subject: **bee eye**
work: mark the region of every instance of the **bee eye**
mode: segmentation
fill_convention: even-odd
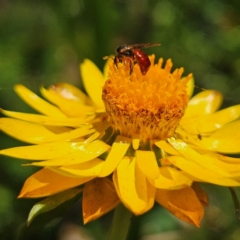
[[[116,52],[121,53],[127,50],[127,45],[121,45],[123,46],[119,46],[116,50]]]

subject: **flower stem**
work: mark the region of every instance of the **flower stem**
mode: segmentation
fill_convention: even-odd
[[[131,222],[132,213],[121,204],[115,209],[115,210],[112,223],[109,231],[107,240],[126,240],[128,235],[129,229]]]

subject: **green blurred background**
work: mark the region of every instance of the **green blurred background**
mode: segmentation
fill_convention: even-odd
[[[53,83],[62,82],[68,82],[82,88],[79,65],[85,58],[92,59],[101,69],[104,64],[103,56],[113,54],[118,45],[148,42],[160,42],[162,46],[146,49],[147,54],[155,53],[156,57],[172,58],[175,67],[184,67],[186,74],[193,72],[198,89],[203,88],[220,90],[225,96],[224,106],[240,103],[240,0],[194,0],[190,1],[182,0],[175,1],[149,0],[55,0],[51,1],[41,0],[28,1],[0,0],[0,108],[23,111],[31,110],[20,101],[13,91],[13,85],[20,82],[36,92],[41,85],[48,86]],[[51,222],[42,222],[40,227],[31,228],[26,230],[24,226],[29,211],[36,200],[22,199],[17,201],[17,196],[25,179],[37,169],[29,167],[21,167],[22,161],[1,157],[0,178],[0,239],[8,240],[15,239],[29,239],[39,240],[104,239],[105,233],[102,229],[106,229],[111,218],[111,213],[99,221],[95,221],[84,227],[81,220],[80,203],[76,203],[75,208],[68,210],[63,218],[58,218]],[[157,239],[170,240],[189,239],[198,240],[207,239],[236,240],[240,239],[240,222],[235,215],[233,203],[228,189],[206,185],[203,188],[208,192],[210,205],[206,210],[205,216],[200,229],[181,223],[164,210],[157,206],[150,212],[140,218],[134,218],[130,239],[152,240]],[[1,148],[15,146],[20,143],[1,134]]]

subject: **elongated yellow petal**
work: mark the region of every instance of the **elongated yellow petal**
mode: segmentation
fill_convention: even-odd
[[[78,88],[68,83],[59,83],[57,84],[52,85],[47,89],[46,89],[43,87],[40,88],[40,90],[43,96],[50,101],[60,107],[63,99],[72,101],[73,102],[77,102],[82,104],[91,105],[92,105],[92,103],[89,97]]]
[[[197,128],[200,131],[198,132],[205,133],[212,132],[222,127],[226,124],[235,120],[240,117],[240,105],[237,105],[230,107],[214,113],[210,115],[206,116],[199,121]]]
[[[67,166],[63,167],[59,167],[58,170],[60,170],[63,174],[66,173],[70,176],[73,177],[97,177],[99,174],[103,166],[104,162],[104,161],[97,158],[90,161],[85,162],[80,164]]]
[[[155,200],[155,198],[156,188],[151,184],[147,181],[146,180],[147,188],[147,197],[148,201],[146,202],[146,206],[140,212],[139,210],[139,214],[142,214],[148,211],[153,207]],[[117,171],[114,171],[113,176],[113,180],[115,188],[116,191],[118,195],[121,200],[121,202],[124,202],[124,199],[122,197],[120,193],[118,180]],[[130,206],[129,209],[131,210]]]
[[[66,118],[66,115],[62,113],[59,109],[46,101],[39,97],[34,93],[25,87],[25,86],[18,84],[19,85],[15,85],[14,89],[15,91],[26,103],[39,112],[45,115],[55,117],[62,118]]]
[[[177,134],[180,140],[184,141],[192,145],[197,146],[201,148],[203,150],[205,149],[206,151],[206,147],[204,147],[201,143],[203,137],[199,132],[194,130],[196,132],[192,132],[190,133],[185,129],[184,129],[180,126],[179,125],[175,131]],[[174,155],[176,155],[175,153]]]
[[[92,179],[90,177],[86,178],[70,178],[56,173],[46,168],[44,168],[37,172],[31,176],[26,180],[19,196],[17,197],[22,198],[35,198],[48,196],[80,185]]]
[[[85,114],[81,114],[83,115],[79,118],[55,118],[38,114],[34,114],[24,113],[18,112],[8,111],[1,109],[0,111],[5,115],[10,117],[26,121],[30,122],[37,123],[44,125],[59,126],[68,126],[72,127],[79,126],[85,124],[89,124],[95,117],[95,115],[88,116]]]
[[[187,83],[187,90],[186,88],[188,96],[191,97],[194,91],[194,78],[193,77],[191,78],[190,79]]]
[[[142,210],[141,214],[145,213],[151,209],[154,205],[155,201],[156,188],[151,184],[150,183],[149,181],[146,181],[147,185],[147,203],[145,209]]]
[[[236,158],[223,155],[213,152],[209,152],[205,153],[205,154],[215,158],[217,158],[223,162],[225,162],[231,164],[239,164],[240,162],[240,158]]]
[[[66,155],[62,157],[46,161],[39,162],[35,162],[28,165],[41,166],[49,166],[47,167],[54,166],[61,166],[72,165],[80,163],[83,163],[94,159],[99,156],[105,152],[109,149],[110,149],[110,146],[101,141],[97,140],[87,144],[83,144],[81,143],[76,145],[76,151],[73,152]]]
[[[240,177],[240,159],[238,158],[232,158],[220,155],[221,154],[213,153],[207,153],[204,155],[209,156],[210,156],[212,160],[212,163],[218,167],[227,171],[230,173],[234,174],[234,176],[238,176],[236,175],[237,173]],[[232,161],[233,162],[228,162],[224,161],[224,159]]]
[[[75,118],[82,117],[83,115],[83,113],[87,115],[91,115],[95,114],[98,110],[94,107],[85,105],[82,105],[74,103],[75,104],[70,103],[62,106],[60,108],[67,116],[71,118]]]
[[[206,148],[210,150],[217,151],[223,153],[240,153],[240,130],[239,132],[240,126],[240,120],[238,120],[225,125],[210,136],[210,137],[202,139],[201,144]]]
[[[104,163],[104,165],[99,177],[103,177],[107,176],[113,172],[126,153],[131,143],[131,139],[124,137],[123,137],[119,135],[115,140],[112,146],[111,150],[108,155]]]
[[[204,214],[204,210],[198,198],[195,193],[190,187],[187,187],[182,189],[176,190],[166,190],[158,189],[156,193],[156,201],[165,208],[177,217],[184,221],[194,225],[198,227],[200,227],[200,222]]]
[[[113,184],[109,179],[105,178],[97,178],[85,184],[84,190],[83,193],[83,199],[82,203],[83,213],[84,224],[85,224],[93,220],[98,218],[111,210],[117,206],[120,202],[115,190]]]
[[[156,158],[154,152],[150,151],[143,151],[137,150],[136,153],[136,162],[139,168],[146,177],[150,179],[157,179],[159,176],[159,170]]]
[[[145,208],[141,209],[143,210],[139,209],[134,213],[137,214],[142,214],[149,210],[153,207],[155,198],[156,188],[149,183],[146,177],[142,172],[136,163],[135,161],[136,166],[135,167],[135,182],[136,190],[138,197],[141,201],[144,200],[145,204]],[[134,203],[135,202],[131,201],[130,206],[134,205]]]
[[[180,126],[187,132],[195,134],[197,134],[201,133],[201,132],[199,128],[199,121],[200,121],[209,114],[214,113],[220,106],[222,102],[222,95],[218,92],[211,90],[206,90],[202,92],[193,97],[190,101],[183,117],[180,122]]]
[[[50,131],[56,134],[60,134],[71,130],[73,129],[71,127],[59,126],[55,126],[45,125],[47,126],[43,126],[45,127]]]
[[[80,66],[80,70],[84,86],[87,92],[91,99],[98,107],[105,108],[102,99],[102,88],[104,84],[105,80],[103,75],[101,72],[93,62],[87,59],[85,59],[83,63]]]
[[[210,150],[216,151],[221,153],[225,153],[234,154],[240,153],[240,148],[239,150],[240,143],[240,139],[221,139],[205,138],[207,139],[203,139],[202,143],[204,147],[205,147]]]
[[[124,158],[119,164],[117,168],[117,173],[113,173],[117,175],[116,179],[115,177],[116,182],[114,182],[117,186],[119,196],[125,206],[129,209],[135,214],[137,215],[141,214],[145,210],[148,205],[148,203],[147,184],[146,179],[142,172],[137,168],[136,167],[136,163],[135,158],[133,159],[128,158],[130,157],[124,157]]]
[[[162,141],[155,142],[155,145],[161,149],[162,150],[172,155],[179,155],[179,153],[169,144],[165,141],[164,140],[160,140]]]
[[[52,142],[57,141],[69,140],[78,138],[92,133],[96,130],[89,128],[92,126],[86,126],[69,131],[59,134],[55,134],[47,129],[47,128],[41,125],[37,124],[9,118],[1,118],[0,121],[0,129],[7,134],[14,137],[15,138],[25,142],[36,144]]]
[[[240,125],[240,120],[238,120],[233,122],[232,122],[228,124],[224,125],[224,127],[223,127],[211,135],[211,138],[216,138],[214,139],[220,138],[218,139],[225,138],[229,139],[236,138],[234,139],[240,138],[240,131],[235,131],[239,129]]]
[[[185,130],[184,131],[185,136],[188,133],[193,134],[197,134],[195,135],[199,134],[199,130],[197,129],[198,123],[199,118],[197,117],[189,118],[185,119],[184,116],[180,121],[179,125],[176,130],[178,133],[179,129]]]
[[[84,126],[82,127],[81,127],[74,129],[70,131],[59,134],[55,134],[55,136],[51,138],[47,139],[46,138],[46,142],[59,141],[64,140],[69,141],[67,140],[71,140],[85,136],[86,136],[96,131],[90,127],[92,126]]]
[[[122,203],[123,201],[120,193],[118,180],[117,171],[116,169],[113,173],[112,178],[113,184],[114,182],[115,189],[119,198],[121,201]],[[129,165],[129,162],[128,163]]]
[[[1,118],[0,121],[0,129],[7,134],[15,138],[25,142],[37,144],[37,143],[41,143],[45,142],[46,139],[55,137],[55,134],[50,131],[46,128],[44,126],[19,120],[7,118]]]
[[[54,143],[49,143],[37,145],[29,146],[16,147],[7,149],[0,150],[0,154],[12,157],[28,160],[45,160],[55,158],[59,158],[67,155],[73,152],[78,150],[79,146],[79,143],[73,142],[52,142]]]
[[[95,108],[93,106],[87,105],[86,106],[84,102],[90,102],[85,94],[78,89],[79,93],[83,94],[82,95],[81,98],[79,98],[72,94],[72,91],[68,91],[69,89],[70,88],[64,89],[60,92],[61,94],[60,96],[59,93],[56,89],[58,87],[56,86],[53,87],[48,90],[42,87],[41,89],[40,89],[43,96],[50,101],[59,107],[63,113],[64,112],[68,117],[82,117],[84,112],[85,115],[89,113],[93,113],[95,112]],[[71,88],[75,88],[75,87],[71,85],[70,84]],[[65,94],[64,95],[64,96],[61,95]]]
[[[174,138],[168,140],[170,143],[182,156],[190,161],[192,161],[205,168],[217,174],[227,177],[231,177],[231,174],[224,170],[226,169],[222,168],[221,168],[214,164],[214,158],[211,157],[206,155],[200,154],[189,146],[189,145],[184,142],[179,140],[175,140]]]
[[[149,182],[157,188],[164,189],[177,189],[192,185],[192,180],[188,177],[181,171],[175,169],[171,167],[160,167],[159,169],[159,173],[160,173],[159,177],[153,181],[151,180]]]
[[[222,99],[223,97],[221,93],[213,90],[206,90],[201,92],[196,95],[190,100],[184,116],[183,119],[190,118],[195,118],[199,116],[209,114],[214,112],[219,109],[220,105],[221,107]]]
[[[135,150],[137,150],[139,148],[140,144],[140,139],[138,138],[133,138],[132,141],[132,145]]]
[[[193,180],[195,180],[195,178],[199,179],[200,181],[207,182],[223,186],[240,186],[240,183],[230,178],[225,177],[220,175],[205,168],[192,161],[190,161],[182,157],[176,156],[171,156],[167,158],[167,159],[174,165],[188,174],[188,175],[193,176]]]

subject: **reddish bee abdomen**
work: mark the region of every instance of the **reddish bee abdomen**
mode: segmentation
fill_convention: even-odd
[[[142,74],[145,75],[147,72],[151,64],[151,63],[147,55],[139,49],[132,49],[133,52],[136,59],[138,63]]]

